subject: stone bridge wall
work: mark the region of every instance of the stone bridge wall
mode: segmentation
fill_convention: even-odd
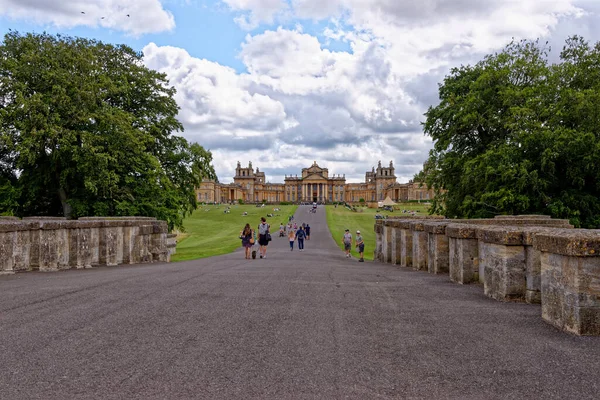
[[[600,230],[573,229],[567,220],[552,219],[546,216],[503,216],[492,219],[454,220],[435,218],[401,218],[376,221],[375,228],[376,235],[375,260],[436,274],[448,274],[451,281],[461,284],[481,283],[486,296],[501,301],[521,301],[529,303],[541,303],[543,319],[560,329],[580,335],[600,335]]]
[[[73,268],[89,268],[102,265],[111,266],[127,264],[170,261],[171,247],[174,239],[168,238],[166,222],[152,218],[138,217],[102,218],[93,217],[67,220],[63,218],[31,217],[23,219],[0,217],[0,274],[4,274],[25,271],[55,271]]]

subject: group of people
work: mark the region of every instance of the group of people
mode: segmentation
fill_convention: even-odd
[[[258,239],[259,246],[259,258],[266,258],[267,254],[267,247],[271,239],[270,230],[270,226],[264,217],[262,217],[256,231],[252,229],[249,223],[246,224],[239,237],[245,250],[245,259],[256,258],[256,251],[251,250]],[[290,251],[294,251],[294,244],[297,239],[298,247],[299,251],[304,251],[304,240],[310,240],[310,225],[302,223],[299,227],[294,221],[293,225],[290,218],[290,222],[286,227],[282,222],[280,225],[280,236],[285,236],[286,230],[290,246]],[[364,262],[364,241],[359,230],[357,230],[354,239],[349,229],[346,229],[342,239],[347,258],[351,257],[350,253],[353,242],[359,254],[359,262]],[[256,233],[258,231],[258,238]]]
[[[354,239],[354,243],[359,253],[359,262],[364,262],[364,241],[359,230],[356,231],[356,236]],[[342,239],[347,258],[351,257],[350,251],[352,246],[353,240],[352,234],[351,234],[349,229],[345,229],[344,235]]]
[[[287,228],[287,236],[289,241],[290,247],[290,251],[293,251],[295,241],[298,240],[298,247],[299,251],[304,251],[304,240],[310,240],[310,226],[304,223],[299,227],[294,221],[293,225],[290,223]],[[280,224],[280,235],[286,231],[285,225]]]
[[[264,217],[261,217],[261,221],[257,228],[258,234],[258,238],[256,236],[256,231],[251,228],[249,223],[246,224],[244,228],[240,233],[240,238],[242,241],[242,245],[245,250],[245,259],[256,258],[256,251],[251,250],[258,239],[259,248],[259,258],[266,258],[268,242],[271,241],[270,230],[270,226]]]

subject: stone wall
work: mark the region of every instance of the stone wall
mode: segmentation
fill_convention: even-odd
[[[66,220],[62,218],[40,217],[28,217],[21,220],[14,218],[0,218],[0,274],[7,274],[24,271],[56,271],[74,268],[88,268],[104,265],[110,266],[152,262],[169,262],[171,253],[167,243],[167,223],[153,218],[137,217],[103,218],[95,217]]]
[[[454,220],[417,218],[399,218],[376,221],[375,228],[377,241],[375,259],[405,267],[437,274],[448,274],[451,281],[461,284],[480,283],[486,296],[501,301],[516,301],[537,304],[541,303],[543,320],[561,329],[580,335],[600,335],[600,230],[574,229],[566,220],[552,219],[548,216],[525,215],[521,216],[503,216],[492,219]],[[387,249],[392,249],[390,257]]]

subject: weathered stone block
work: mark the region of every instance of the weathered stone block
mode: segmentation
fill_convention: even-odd
[[[484,266],[484,293],[488,296],[497,300],[503,301],[518,300],[525,300],[526,290],[525,253],[524,246],[510,246],[502,244],[488,243],[483,242],[485,255]]]
[[[391,260],[392,264],[396,265],[400,265],[401,261],[401,240],[402,236],[399,222],[395,221],[397,222],[390,223],[392,231],[391,244],[392,249],[391,254]]]
[[[412,262],[413,269],[427,271],[428,267],[428,234],[424,230],[423,221],[414,221],[416,222],[411,222],[410,227],[412,233],[413,239]]]
[[[400,223],[400,266],[405,267],[412,267],[413,241],[413,234],[410,228],[410,224],[407,220]]]
[[[428,262],[428,269],[429,273],[440,274],[447,274],[449,271],[449,241],[446,235],[446,230],[447,222],[426,222],[424,225],[424,229],[428,236],[428,254],[427,258]]]
[[[449,224],[446,228],[446,234],[449,239],[449,271],[450,279],[454,282],[462,284],[467,284],[479,281],[479,256],[477,234],[477,226],[465,224]]]
[[[600,258],[597,253],[600,248],[600,230],[570,230],[562,231],[560,236],[553,233],[541,233],[534,236],[533,241],[534,249],[540,251],[541,269],[541,288],[542,316],[544,320],[561,329],[579,335],[600,335]]]

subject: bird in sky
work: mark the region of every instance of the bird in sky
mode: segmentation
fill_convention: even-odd
[[[127,17],[130,17],[129,13],[128,15],[127,13]]]
[[[85,12],[81,11],[81,14],[85,14]]]

